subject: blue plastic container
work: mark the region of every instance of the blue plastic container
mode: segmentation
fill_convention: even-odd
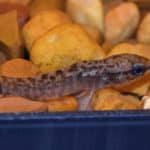
[[[68,113],[47,113],[13,114],[0,114],[0,150],[150,150],[150,111],[115,111],[113,112],[90,112]]]

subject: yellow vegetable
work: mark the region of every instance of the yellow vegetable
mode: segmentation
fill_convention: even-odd
[[[72,22],[68,16],[64,13],[62,11],[56,10],[50,10],[48,11],[43,11],[39,13],[35,16],[31,18],[23,28],[23,35],[27,49],[30,50],[34,41],[38,39],[38,38],[49,30],[59,25],[66,23],[70,23]]]
[[[91,37],[92,38],[99,43],[102,43],[103,41],[103,35],[102,34],[97,28],[85,25],[83,25],[84,28]]]
[[[126,96],[122,95],[118,92],[112,89],[100,89],[102,90],[98,90],[94,95],[92,101],[92,108],[97,111],[102,110],[126,110],[135,109],[139,109],[141,108],[141,104],[139,100],[134,97],[130,96]]]
[[[0,0],[0,4],[2,2],[13,3],[17,3],[25,5],[27,5],[33,0]]]
[[[41,37],[34,43],[30,53],[30,57],[33,63],[40,67],[41,71],[43,72],[56,71],[56,70],[65,68],[77,62],[84,60],[103,59],[105,56],[105,54],[101,47],[92,39],[91,39],[81,26],[74,24],[63,24],[65,25],[58,26],[52,30],[48,32]]]
[[[99,30],[99,31],[103,33],[104,31],[104,10],[102,0],[68,0],[67,3],[67,11],[68,13],[72,18],[75,22],[85,25],[94,27]]]
[[[32,0],[32,1],[29,6],[30,12],[29,12],[31,17],[32,17],[38,14],[43,11],[47,10],[58,9],[63,9],[65,5],[65,0]]]
[[[139,27],[138,33],[137,36],[138,41],[143,43],[150,44],[150,13],[148,13],[144,18],[141,23]]]
[[[106,54],[109,54],[112,49],[115,45],[109,42],[105,41],[102,45],[102,48],[105,50]]]
[[[118,54],[127,53],[132,54],[136,54],[147,58],[150,59],[150,54],[149,56],[150,50],[150,45],[142,44],[136,44],[126,43],[122,43],[117,45],[111,50],[111,52],[107,55],[110,56]]]
[[[0,41],[1,41],[6,44],[6,45],[10,47],[10,55],[12,58],[21,57],[23,56],[22,43],[18,22],[17,15],[17,11],[10,11],[10,12],[2,14],[0,14]]]
[[[129,2],[122,3],[116,7],[112,9],[110,9],[106,15],[105,20],[105,35],[106,41],[110,42],[111,43],[118,43],[123,41],[127,39],[132,36],[132,35],[136,29],[136,28],[138,25],[140,19],[140,15],[139,10],[136,4]]]

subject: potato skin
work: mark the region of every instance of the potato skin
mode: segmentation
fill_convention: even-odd
[[[85,60],[101,59],[105,57],[105,54],[101,47],[92,39],[91,39],[82,27],[78,25],[74,24],[63,24],[65,25],[58,26],[41,37],[34,43],[30,53],[30,58],[32,62],[38,66],[41,70],[43,72],[55,71],[61,69],[68,67],[73,64],[80,61]]]
[[[70,18],[64,13],[62,11],[56,10],[51,10],[47,11],[43,11],[39,13],[35,16],[30,19],[25,25],[23,28],[23,35],[27,49],[30,50],[35,40],[36,40],[45,33],[49,30],[59,25],[66,23],[70,23],[72,22]]]
[[[125,2],[114,8],[108,11],[105,18],[105,37],[106,41],[113,43],[118,43],[123,41],[132,36],[132,35],[136,29],[138,25],[140,18],[140,14],[137,5],[133,3],[129,2]]]

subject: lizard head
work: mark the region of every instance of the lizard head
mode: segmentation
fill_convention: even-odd
[[[122,55],[117,55],[110,57],[105,60],[106,64],[110,64],[106,66],[112,66],[108,68],[108,73],[112,81],[116,83],[122,83],[126,81],[134,80],[142,76],[147,73],[149,69],[150,71],[150,60],[146,58],[137,55],[129,54],[120,54]]]

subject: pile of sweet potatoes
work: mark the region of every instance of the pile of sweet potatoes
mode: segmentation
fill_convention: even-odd
[[[47,72],[54,72],[60,69],[64,69],[77,62],[87,60],[86,61],[103,59],[110,56],[118,54],[127,53],[135,54],[146,57],[150,60],[150,0],[144,0],[78,0],[26,0],[22,1],[18,0],[0,0],[0,72],[1,76],[20,78],[32,77]],[[150,76],[146,76],[132,85],[128,85],[127,87],[121,87],[118,89],[104,89],[96,91],[93,95],[88,106],[85,106],[86,101],[89,94],[88,91],[83,99],[73,96],[69,96],[54,100],[36,102],[22,97],[10,96],[0,96],[0,112],[21,112],[44,111],[77,111],[83,108],[97,111],[102,110],[149,109],[150,100],[149,99]],[[147,96],[141,102],[138,98],[143,96]],[[125,92],[130,94],[127,95],[121,94]]]

